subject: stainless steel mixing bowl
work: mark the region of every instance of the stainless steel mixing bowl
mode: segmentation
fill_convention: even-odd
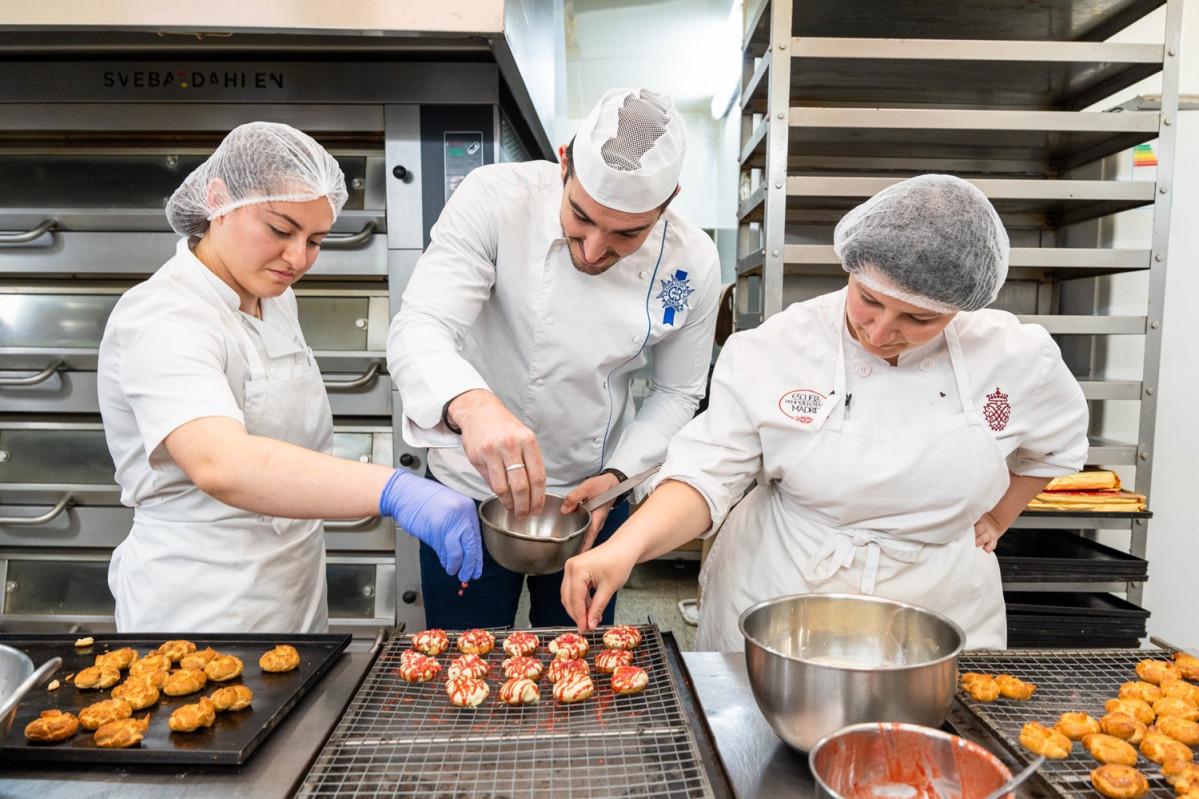
[[[478,511],[483,542],[496,562],[513,571],[531,575],[549,574],[562,570],[566,561],[581,549],[586,531],[591,521],[591,513],[581,507],[568,514],[561,513],[562,496],[546,493],[544,510],[538,515],[519,518],[501,504],[498,497],[492,497],[480,503]]]
[[[958,658],[966,639],[963,630],[948,618],[918,606],[865,595],[833,594],[805,594],[775,598],[753,605],[740,616],[739,625],[744,637],[748,676],[758,708],[781,739],[800,751],[809,751],[820,738],[839,728],[862,722],[906,722],[936,727],[944,721],[956,687]]]
[[[0,645],[0,709],[3,713],[0,723],[0,742],[6,737],[15,717],[20,697],[18,690],[34,673],[34,663],[23,651],[4,645]]]
[[[997,757],[976,744],[943,731],[913,724],[885,723],[854,724],[825,736],[814,745],[809,756],[809,765],[816,782],[816,799],[854,799],[865,797],[968,799],[982,799],[1005,784],[1012,776],[1010,771]]]

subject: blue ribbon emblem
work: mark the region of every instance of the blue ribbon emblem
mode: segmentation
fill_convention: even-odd
[[[656,298],[661,299],[664,307],[663,320],[664,324],[673,326],[676,312],[689,308],[689,296],[695,291],[690,286],[687,272],[680,270],[676,270],[675,274],[661,281],[662,289]]]

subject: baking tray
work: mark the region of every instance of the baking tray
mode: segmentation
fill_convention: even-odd
[[[1144,581],[1148,575],[1147,561],[1065,530],[1027,529],[1011,529],[1000,538],[995,550],[1004,580],[1009,582],[1044,581],[1076,582],[1081,581]]]
[[[574,704],[559,704],[551,697],[552,685],[542,676],[540,703],[510,708],[495,698],[502,680],[502,638],[510,631],[493,628],[497,647],[485,658],[492,669],[486,680],[492,693],[478,709],[452,707],[445,693],[445,669],[457,654],[452,645],[458,632],[449,631],[451,650],[437,657],[444,670],[435,681],[409,684],[398,676],[399,657],[409,644],[408,635],[390,639],[306,777],[297,796],[485,797],[489,799],[578,796],[733,797],[732,788],[700,715],[674,642],[651,624],[637,625],[644,638],[634,652],[634,664],[646,669],[650,684],[639,695],[619,696],[612,692],[608,678],[594,670],[594,655],[602,649],[602,630],[586,635],[596,692],[590,699]],[[548,665],[547,643],[567,628],[534,628],[541,644],[535,656]]]
[[[1107,700],[1116,697],[1121,683],[1138,679],[1134,666],[1145,658],[1169,660],[1176,649],[1172,648],[1127,649],[966,651],[959,658],[959,670],[995,674],[1009,674],[1038,686],[1031,700],[1021,702],[1002,698],[993,702],[977,702],[959,688],[955,698],[1024,765],[1034,756],[1019,744],[1019,734],[1024,724],[1032,720],[1051,727],[1064,712],[1085,712],[1097,719],[1105,714],[1104,705]],[[1072,799],[1106,799],[1090,784],[1090,771],[1101,764],[1076,742],[1072,754],[1064,760],[1046,760],[1038,770],[1041,777],[1058,795]],[[1161,776],[1159,767],[1141,755],[1136,766],[1149,779],[1151,799],[1177,799],[1173,790]]]
[[[316,684],[350,642],[351,635],[291,634],[93,634],[94,643],[91,647],[75,648],[76,635],[0,635],[0,643],[22,650],[38,665],[57,655],[64,663],[51,679],[59,679],[62,687],[50,692],[45,685],[32,688],[21,701],[11,730],[0,750],[0,758],[76,762],[186,764],[205,763],[236,765],[245,762],[303,695]],[[222,683],[209,683],[200,692],[180,697],[162,696],[156,705],[133,714],[139,718],[149,711],[150,723],[141,744],[123,750],[96,747],[91,732],[81,728],[72,738],[56,743],[34,743],[23,736],[24,727],[43,710],[56,709],[75,713],[94,702],[110,698],[109,691],[78,690],[65,678],[94,663],[95,655],[128,646],[143,655],[168,640],[182,638],[193,641],[199,649],[209,648],[239,657],[245,663],[242,677]],[[173,709],[208,695],[219,686],[240,684],[248,686],[254,694],[251,706],[241,711],[218,713],[213,726],[190,733],[176,733],[169,730],[168,719]],[[262,672],[257,662],[263,653],[285,642],[298,650],[301,661],[297,670],[279,674]]]

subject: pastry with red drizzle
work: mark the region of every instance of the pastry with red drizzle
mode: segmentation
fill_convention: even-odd
[[[506,637],[503,643],[503,650],[508,654],[514,657],[528,656],[533,654],[537,649],[539,645],[539,641],[537,637],[531,633],[518,631],[512,633]]]
[[[576,660],[585,657],[588,652],[587,640],[577,633],[563,633],[549,643],[548,648],[550,652],[554,654],[555,658],[567,660]]]
[[[447,679],[454,679],[460,677],[470,677],[478,679],[483,679],[489,674],[490,668],[486,661],[477,655],[467,654],[455,658],[446,669]]]
[[[441,667],[436,659],[412,650],[406,650],[401,656],[401,664],[398,672],[403,679],[410,682],[425,682],[435,678],[441,672]]]
[[[574,675],[588,676],[590,670],[586,660],[580,660],[555,659],[550,663],[546,673],[547,679],[552,683],[556,683],[561,680]]]
[[[425,630],[412,635],[412,648],[426,655],[435,657],[445,651],[449,646],[448,635],[441,629],[434,628]]]
[[[636,666],[627,665],[617,667],[612,674],[611,681],[612,688],[615,693],[625,695],[638,693],[645,689],[648,684],[648,675],[644,670]]]
[[[476,628],[461,633],[457,640],[457,647],[459,651],[465,654],[486,655],[493,649],[495,641],[494,635],[488,631]]]
[[[539,702],[540,695],[537,683],[527,678],[517,677],[508,680],[501,685],[498,695],[499,700],[509,705],[532,704]]]
[[[590,677],[585,674],[573,674],[564,677],[554,684],[553,695],[556,701],[563,703],[571,703],[581,701],[591,697],[594,693],[594,685]]]
[[[503,672],[506,679],[523,678],[538,681],[542,675],[544,667],[538,659],[528,656],[521,656],[505,659],[502,664]]]
[[[603,643],[608,649],[617,650],[630,650],[636,648],[642,640],[642,635],[636,627],[629,625],[616,625],[603,634]]]
[[[605,649],[596,655],[595,660],[596,670],[602,673],[609,674],[613,673],[617,667],[631,665],[633,657],[632,651],[625,649]]]
[[[484,680],[468,677],[459,677],[447,680],[446,685],[446,690],[452,704],[461,707],[477,707],[486,699],[489,693],[489,688]]]

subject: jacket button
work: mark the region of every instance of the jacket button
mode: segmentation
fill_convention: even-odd
[[[919,367],[921,371],[927,372],[931,370],[935,365],[935,361],[931,358],[925,358],[920,362]]]
[[[872,370],[870,365],[866,363],[859,363],[856,368],[856,374],[862,377],[866,377],[870,375]]]
[[[648,277],[648,273],[645,271],[641,271],[639,277],[644,280]]]
[[[553,325],[555,320],[552,316],[549,316],[545,318],[545,323],[548,325]]]
[[[542,387],[540,386],[544,386],[544,380],[542,379],[537,379],[535,382],[537,386]]]

